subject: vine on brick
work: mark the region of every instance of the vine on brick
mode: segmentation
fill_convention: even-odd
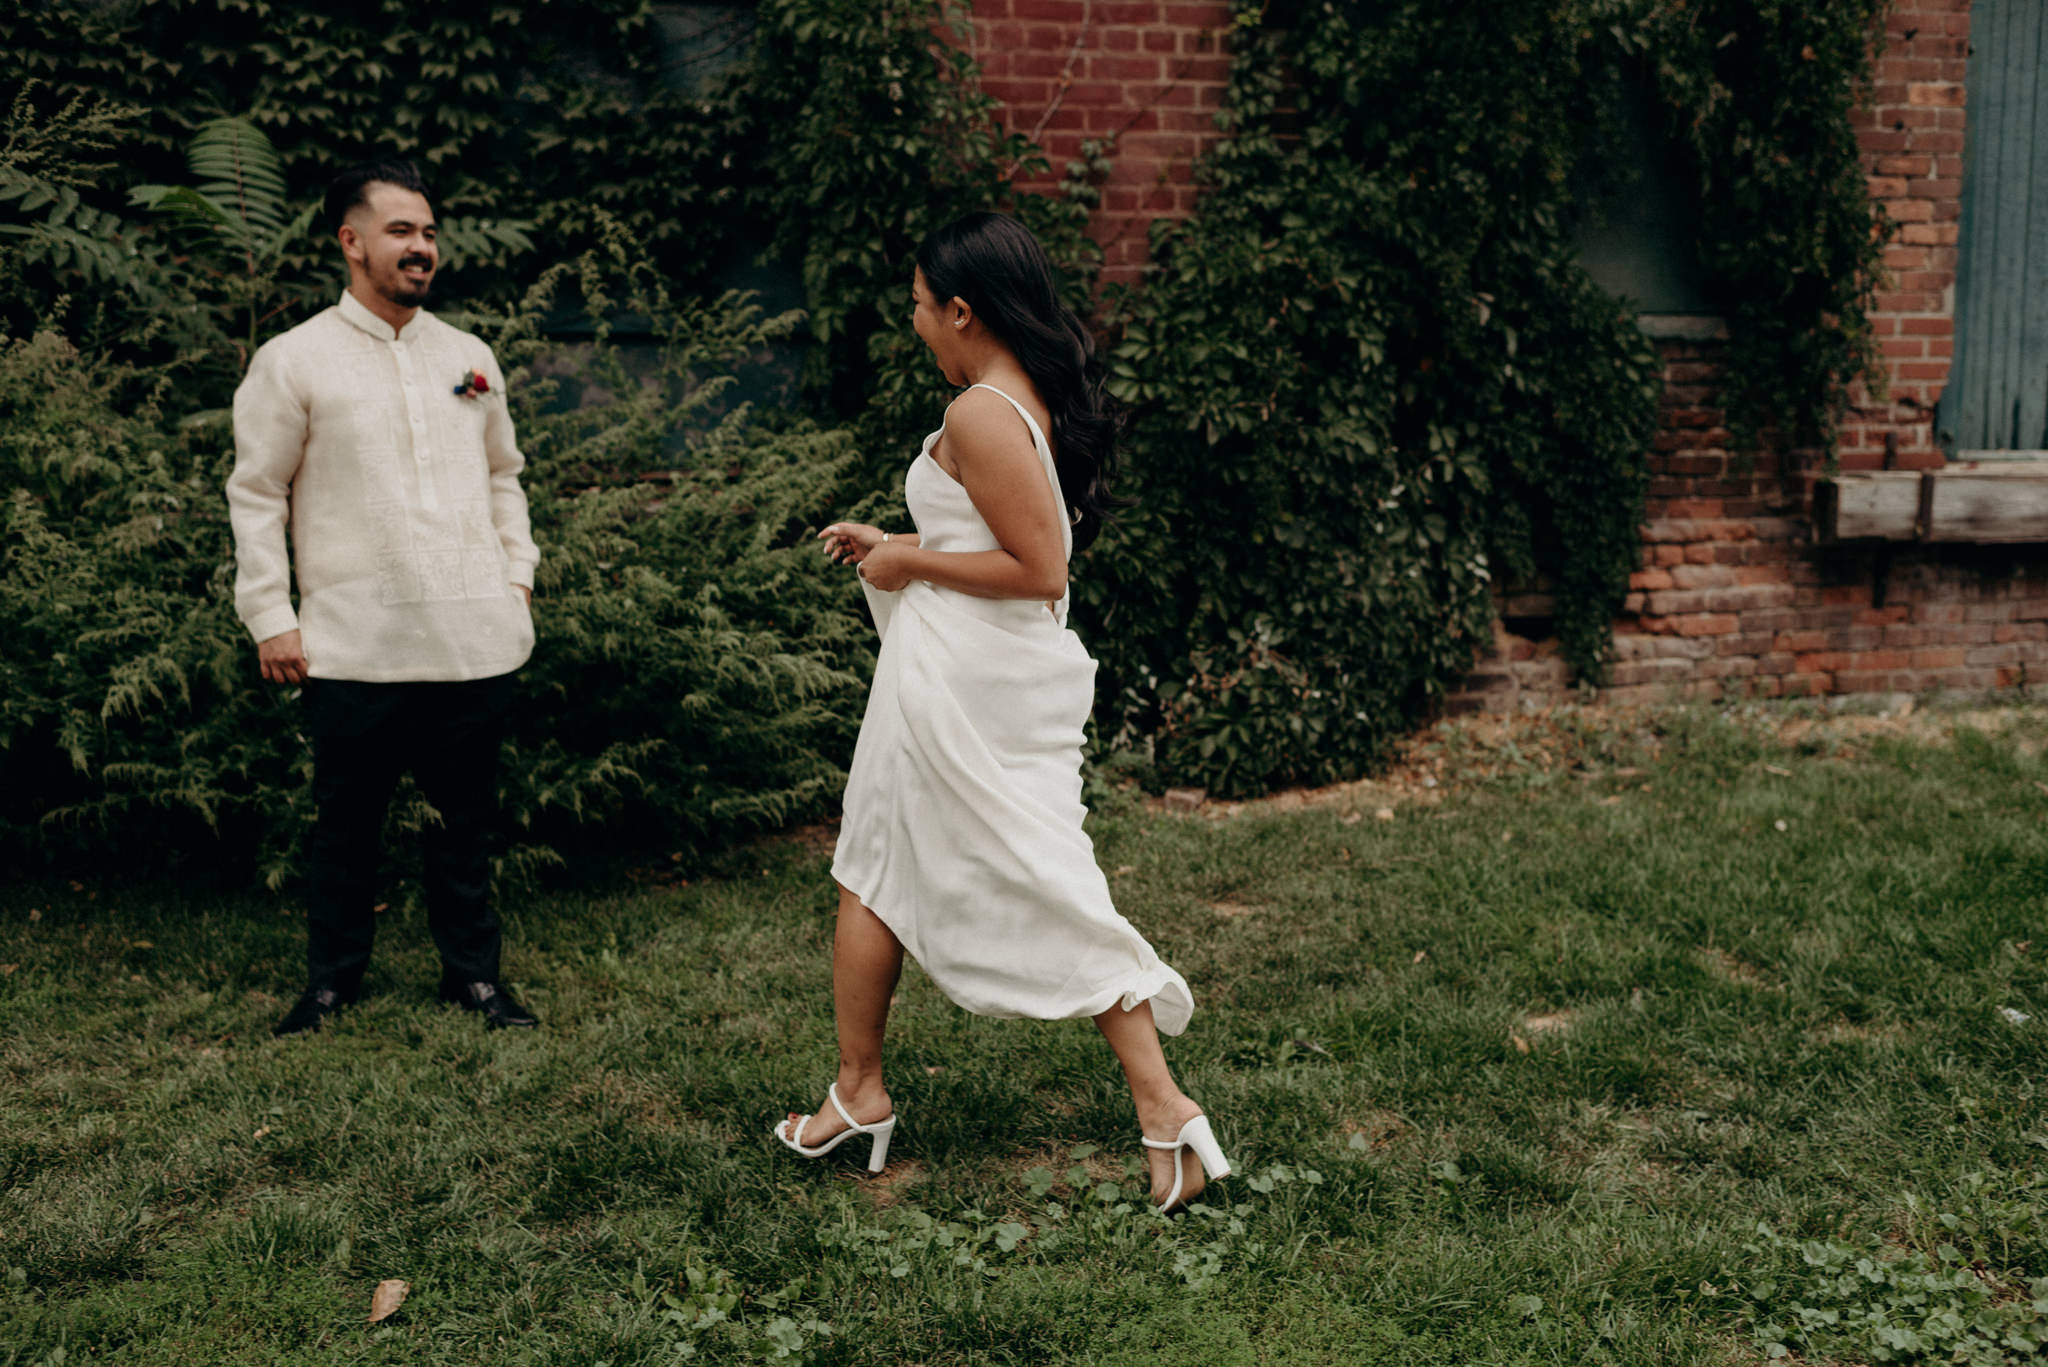
[[[1806,437],[1828,429],[1848,381],[1871,362],[1866,317],[1877,254],[1848,123],[1877,1],[1819,8],[1767,0],[1500,0],[1485,13],[1419,0],[1365,7],[1241,0],[1225,139],[1199,170],[1208,191],[1193,220],[1154,233],[1155,277],[1119,302],[1115,389],[1137,407],[1134,452],[1142,501],[1081,579],[1097,642],[1119,687],[1104,718],[1124,743],[1151,742],[1163,776],[1231,792],[1354,776],[1469,666],[1491,619],[1490,583],[1542,574],[1555,583],[1560,643],[1582,677],[1599,678],[1633,567],[1661,368],[1633,319],[1590,280],[1575,258],[1573,190],[1614,144],[1621,98],[1648,65],[1701,176],[1701,254],[1730,303],[1736,420],[1752,435],[1776,418]]]

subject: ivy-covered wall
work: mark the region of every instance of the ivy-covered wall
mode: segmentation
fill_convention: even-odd
[[[1845,470],[1939,466],[1930,420],[1949,373],[1970,35],[1969,0],[1894,0],[1870,30],[1870,85],[1848,114],[1864,188],[1882,231],[1885,278],[1871,294],[1870,331],[1884,385],[1852,384],[1837,435],[1827,448],[1749,450],[1730,429],[1727,407],[1730,320],[1721,316],[1651,320],[1662,381],[1655,430],[1643,457],[1648,477],[1638,560],[1615,622],[1614,659],[1599,698],[1616,703],[1654,698],[2012,689],[2048,681],[2048,588],[2041,558],[2030,548],[1871,549],[1815,547],[1810,517],[1813,473],[1831,458]],[[1077,7],[1060,0],[995,0],[976,9],[1004,33],[989,69],[1014,121],[1070,130],[1069,137],[1150,120],[1207,94],[1199,86],[1161,98],[1175,71],[1140,65],[1127,86],[1087,84],[1133,44],[1161,55],[1204,52],[1224,38],[1216,6],[1149,4]],[[1555,635],[1556,594],[1540,579],[1498,592],[1492,643],[1445,703],[1455,710],[1535,706],[1586,696]],[[1130,203],[1151,217],[1186,218],[1197,186],[1182,170],[1213,140],[1194,120],[1159,123],[1169,154],[1126,199],[1105,198],[1096,233],[1112,243],[1125,224],[1103,231],[1108,209]]]
[[[1731,437],[1724,406],[1727,328],[1710,319],[1696,336],[1669,336],[1658,343],[1666,383],[1652,451],[1641,560],[1614,628],[1616,658],[1602,700],[1950,692],[1965,695],[2048,688],[2048,559],[2039,545],[1874,547],[1814,544],[1812,487],[1818,457],[1831,454],[1843,471],[1940,468],[1945,463],[1931,432],[1934,409],[1950,376],[1971,38],[1970,0],[1893,0],[1874,39],[1873,80],[1852,116],[1868,196],[1887,228],[1882,261],[1889,277],[1874,298],[1871,320],[1884,387],[1855,386],[1832,451],[1748,457]],[[1553,602],[1540,586],[1504,595],[1495,644],[1449,705],[1466,710],[1541,706],[1576,695],[1576,681],[1546,633]]]

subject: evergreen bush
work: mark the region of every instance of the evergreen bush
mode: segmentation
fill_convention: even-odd
[[[534,605],[538,639],[501,778],[501,802],[520,835],[506,867],[519,873],[607,843],[696,854],[823,809],[836,796],[858,716],[871,640],[850,581],[814,551],[807,533],[830,515],[851,454],[845,434],[720,406],[737,368],[794,325],[732,297],[698,308],[672,303],[622,244],[550,269],[512,310],[465,319],[497,346],[530,471],[526,482],[543,557]],[[274,887],[285,882],[310,821],[308,749],[291,695],[256,681],[254,648],[232,610],[232,548],[221,488],[232,465],[232,436],[222,421],[177,422],[174,373],[147,375],[81,352],[53,329],[0,342],[0,480],[10,491],[0,517],[0,748],[10,780],[0,792],[0,833],[13,860],[225,861],[232,869],[260,857]],[[567,287],[595,313],[594,339],[569,348],[541,333]],[[655,350],[616,348],[601,322],[616,306],[650,320]],[[399,802],[402,827],[433,818],[415,796]],[[569,382],[582,388],[575,407],[553,402]]]

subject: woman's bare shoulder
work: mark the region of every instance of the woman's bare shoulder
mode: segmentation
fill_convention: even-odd
[[[949,446],[956,455],[964,453],[971,459],[976,455],[1019,451],[1027,455],[1033,455],[1033,441],[1028,427],[1016,408],[1000,393],[987,388],[970,388],[957,397],[947,411],[945,425]]]

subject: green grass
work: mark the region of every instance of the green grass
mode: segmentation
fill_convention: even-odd
[[[880,1183],[857,1179],[854,1159],[804,1165],[768,1140],[770,1119],[815,1104],[830,1074],[829,881],[823,856],[795,841],[736,853],[690,887],[616,887],[510,898],[507,973],[548,1024],[534,1035],[489,1035],[431,998],[436,967],[419,910],[396,893],[362,1004],[323,1036],[274,1042],[267,1031],[297,984],[304,923],[268,900],[61,883],[6,895],[0,941],[0,1363],[797,1363],[1727,1364],[1763,1360],[1776,1340],[1814,1360],[2021,1362],[2047,1314],[2048,1147],[2048,770],[2043,713],[2002,714],[1997,733],[1889,739],[1824,726],[1787,739],[1780,713],[1575,717],[1509,740],[1448,727],[1430,745],[1443,786],[1377,820],[1378,797],[1216,818],[1167,814],[1120,796],[1095,824],[1122,908],[1194,985],[1198,1013],[1168,1054],[1239,1167],[1198,1212],[1169,1224],[1134,1206],[1137,1143],[1118,1073],[1092,1027],[969,1018],[910,969],[892,1029],[898,1160]],[[396,1276],[414,1288],[395,1322],[365,1324],[373,1285]]]

